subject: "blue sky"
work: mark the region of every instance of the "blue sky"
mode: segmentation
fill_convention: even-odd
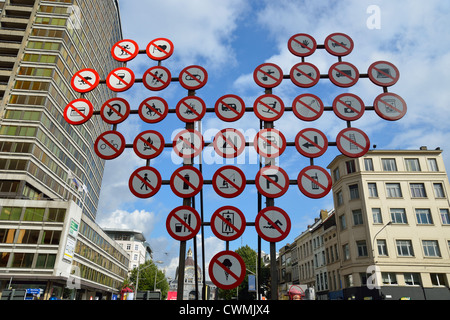
[[[425,144],[430,150],[441,146],[446,166],[450,167],[449,157],[446,151],[450,140],[448,102],[450,98],[450,49],[448,17],[450,13],[450,3],[442,1],[393,1],[290,1],[286,0],[274,1],[231,0],[225,1],[197,0],[188,1],[170,0],[153,0],[149,1],[120,1],[124,38],[135,40],[143,50],[151,40],[161,37],[170,39],[175,46],[174,55],[161,63],[176,77],[185,66],[200,65],[208,71],[209,79],[205,87],[197,90],[197,96],[203,99],[208,107],[213,107],[218,98],[226,94],[237,94],[249,107],[265,91],[253,81],[253,71],[259,65],[267,62],[276,63],[286,75],[300,59],[289,52],[287,46],[288,39],[299,32],[309,34],[321,45],[329,34],[337,32],[348,34],[356,44],[353,52],[342,59],[355,65],[361,73],[366,73],[369,66],[375,61],[384,60],[391,62],[400,70],[400,81],[388,90],[400,95],[408,104],[408,113],[400,121],[392,122],[383,120],[372,111],[367,111],[361,119],[352,122],[352,126],[363,130],[378,149],[416,149]],[[165,227],[166,217],[173,208],[182,204],[182,199],[172,194],[167,184],[151,199],[138,199],[128,190],[128,180],[132,172],[145,164],[145,160],[139,158],[128,148],[120,157],[107,163],[97,219],[101,226],[127,228],[143,231],[154,252],[155,260],[162,260],[168,276],[173,277],[178,261],[179,243],[171,238]],[[287,193],[275,201],[275,205],[285,210],[291,218],[292,226],[289,236],[277,244],[277,249],[292,241],[312,223],[322,209],[333,209],[332,194],[320,199],[311,199],[304,196],[295,185],[291,185]],[[294,98],[303,93],[317,94],[328,107],[337,95],[347,92],[357,94],[369,107],[383,90],[368,79],[360,79],[356,85],[346,89],[335,86],[327,79],[321,79],[317,85],[308,89],[299,88],[286,78],[272,93],[283,99],[286,106],[290,106]],[[320,129],[332,143],[339,132],[347,126],[345,122],[326,110],[321,118],[313,122],[302,122],[290,111],[274,124],[291,142],[301,129],[310,127]],[[244,212],[248,221],[254,221],[257,213],[257,197],[255,185],[248,185],[242,195],[232,199],[224,199],[216,194],[210,184],[203,188],[205,220],[209,220],[214,211],[222,205],[235,205]],[[130,144],[142,130],[159,130],[167,141],[171,140],[175,131],[185,126],[174,114],[170,114],[159,124],[144,124],[137,115],[131,115],[117,128]],[[166,89],[153,93],[139,83],[119,95],[129,101],[134,110],[149,96],[161,96],[173,108],[188,92],[177,82],[172,82]],[[259,129],[259,119],[253,114],[248,113],[239,121],[228,123],[222,121],[213,113],[207,113],[201,122],[205,140],[211,142],[216,132],[227,127],[241,129],[248,134],[248,141]],[[294,147],[288,147],[279,160],[279,164],[293,180],[303,168],[309,165],[309,160],[298,153]],[[159,170],[164,180],[168,180],[180,164],[168,148],[150,164]],[[322,74],[328,73],[329,67],[338,60],[321,48],[305,60],[317,66]],[[247,179],[254,179],[259,167],[253,160],[255,153],[250,146],[239,161],[231,162],[244,170]],[[209,227],[205,227],[206,260],[225,248],[225,243],[214,236]],[[247,227],[242,237],[229,243],[232,250],[247,244],[256,250],[257,233],[254,227]],[[158,64],[144,55],[140,55],[128,64],[138,78],[149,68]],[[325,168],[339,152],[336,147],[331,146],[323,156],[315,159],[315,164]],[[203,164],[204,179],[211,179],[213,174],[222,164]],[[211,147],[204,150],[204,159],[217,159]],[[263,240],[263,251],[269,252],[269,244]],[[196,203],[198,209],[200,201],[197,196]]]

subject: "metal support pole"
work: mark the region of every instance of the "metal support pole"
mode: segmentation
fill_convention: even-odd
[[[178,269],[178,273],[177,294],[177,300],[183,300],[184,288],[184,273],[185,265],[186,245],[186,241],[180,241],[179,263]]]

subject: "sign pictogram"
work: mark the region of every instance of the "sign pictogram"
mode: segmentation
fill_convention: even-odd
[[[122,98],[117,97],[108,100],[102,105],[101,109],[100,114],[102,118],[106,123],[113,124],[117,124],[122,122],[129,116],[130,112],[130,105],[126,100]]]
[[[122,134],[116,131],[106,131],[99,136],[96,140],[94,146],[94,150],[97,155],[101,158],[105,160],[110,160],[116,158],[123,153],[126,146],[125,139]]]
[[[315,85],[319,82],[320,78],[320,73],[318,68],[314,65],[306,62],[302,62],[295,65],[291,68],[290,75],[291,81],[296,85],[302,88],[309,88]]]
[[[236,129],[230,128],[226,128],[218,132],[215,137],[213,143],[214,149],[216,153],[225,158],[234,158],[240,155],[244,151],[245,147],[245,137],[241,132]]]
[[[157,131],[151,130],[147,130],[137,135],[134,141],[133,146],[134,151],[140,158],[145,159],[152,159],[156,157],[161,154],[165,146],[165,142],[163,136]]]
[[[213,187],[217,194],[225,198],[231,198],[236,197],[242,193],[245,188],[246,184],[246,178],[242,170],[234,166],[228,165],[220,168],[215,172],[212,179],[212,183]]]
[[[159,97],[151,97],[144,100],[140,105],[138,109],[139,116],[144,122],[151,123],[156,123],[162,121],[167,115],[169,111],[169,107],[167,102],[163,98]]]
[[[179,206],[170,212],[166,220],[166,227],[168,232],[175,240],[182,241],[186,241],[191,239],[196,236],[201,226],[201,220],[200,216],[197,211],[193,208],[188,206]]]
[[[215,211],[211,218],[211,228],[214,234],[220,239],[224,241],[230,241],[235,240],[240,237],[243,233],[245,229],[246,225],[246,220],[244,215],[241,210],[233,206],[223,206]]]
[[[254,70],[253,77],[255,82],[260,86],[267,89],[269,88],[273,88],[277,86],[282,83],[283,77],[283,72],[281,68],[277,65],[272,63],[265,63],[260,65]]]
[[[324,104],[320,98],[313,94],[306,93],[300,95],[295,98],[292,104],[293,112],[298,118],[304,121],[313,121],[318,119],[323,114],[324,110]]]
[[[297,135],[295,139],[295,146],[299,153],[306,157],[313,158],[319,157],[325,153],[328,147],[328,141],[324,133],[317,129],[312,128],[308,128],[300,131]]]
[[[205,86],[207,82],[208,78],[208,74],[206,70],[201,66],[193,65],[194,66],[189,66],[183,69],[180,73],[179,77],[179,81],[182,87],[188,90],[196,90],[201,88]]]
[[[280,119],[284,112],[285,106],[283,100],[279,97],[275,95],[271,94],[266,94],[257,98],[254,103],[253,109],[256,116],[260,119],[264,121],[274,121]]]
[[[354,158],[360,157],[366,154],[370,147],[370,141],[368,137],[362,130],[355,128],[346,128],[337,135],[336,142],[338,148],[341,153],[349,157]]]
[[[199,193],[203,186],[203,177],[201,172],[196,168],[192,166],[183,166],[174,171],[171,177],[170,182],[170,186],[172,191],[178,196],[182,198],[189,198],[193,197]]]
[[[359,79],[359,72],[357,68],[353,64],[346,62],[337,62],[331,66],[328,73],[330,81],[337,86],[346,88],[355,85]]]
[[[263,129],[257,133],[254,139],[254,147],[259,155],[269,158],[274,158],[279,156],[285,151],[286,147],[286,140],[283,134],[279,130],[270,128],[268,129]]]
[[[260,237],[265,240],[269,242],[277,242],[281,241],[287,237],[290,231],[291,227],[291,221],[288,215],[285,211],[280,208],[272,206],[273,207],[267,207],[260,211],[256,217],[255,222],[255,228]]]
[[[361,118],[365,111],[365,107],[364,103],[361,98],[354,94],[349,93],[345,93],[336,97],[333,102],[333,111],[340,119],[348,121],[353,121]]]
[[[118,68],[110,72],[107,77],[106,82],[107,86],[114,92],[122,92],[127,90],[133,86],[135,79],[135,75],[131,69],[122,67],[123,68]]]
[[[176,113],[178,117],[181,121],[189,123],[201,120],[204,116],[206,112],[206,105],[204,101],[200,98],[195,96],[188,96],[181,99],[178,103],[176,107]]]
[[[129,186],[130,190],[136,197],[141,198],[148,198],[153,196],[160,190],[162,183],[161,174],[154,168],[149,166],[145,166],[135,170],[130,177],[129,182]]]
[[[225,95],[218,99],[215,105],[215,112],[218,117],[222,120],[228,122],[232,122],[240,119],[244,115],[245,111],[245,103],[240,97],[235,95],[229,94],[230,95]]]
[[[282,168],[275,166],[267,166],[260,169],[257,174],[255,180],[255,184],[259,192],[266,197],[271,198],[276,198],[280,197],[286,193],[289,187],[289,178],[286,172]]]
[[[167,59],[172,55],[174,51],[174,47],[172,42],[168,39],[164,38],[158,38],[153,40],[147,45],[146,52],[149,58],[153,60],[160,61]]]
[[[73,89],[77,92],[82,93],[86,93],[91,91],[96,88],[100,81],[100,76],[96,70],[90,68],[86,68],[79,71],[75,73],[71,80],[71,85]]]
[[[112,57],[116,60],[122,62],[126,62],[131,60],[135,58],[139,53],[139,49],[138,45],[135,41],[128,39],[123,40],[119,41],[112,47],[111,51]]]
[[[304,57],[312,55],[315,51],[317,47],[317,44],[315,39],[311,36],[307,34],[300,33],[291,37],[288,42],[288,48],[291,53],[295,55],[300,57]]]
[[[202,136],[200,132],[196,130],[192,129],[184,129],[176,135],[173,141],[173,149],[175,153],[179,156],[183,158],[192,158],[200,154],[204,147],[204,141]]]
[[[375,98],[374,104],[374,108],[377,115],[386,120],[395,121],[401,119],[405,115],[407,111],[407,107],[406,103],[403,98],[396,94],[392,93],[383,93]]]
[[[305,196],[315,199],[325,197],[330,191],[332,186],[332,182],[331,177],[327,171],[321,167],[312,165],[305,168],[300,172],[297,178],[297,183],[300,190]]]
[[[88,121],[92,117],[94,109],[92,104],[89,100],[85,99],[76,99],[69,103],[66,107],[64,111],[64,117],[67,122],[72,125],[80,125]]]
[[[145,87],[149,90],[154,91],[159,91],[165,89],[170,84],[171,80],[171,74],[169,70],[165,67],[161,66],[155,66],[150,68],[144,73],[143,78],[143,83]]]
[[[241,284],[245,277],[246,273],[246,268],[245,263],[239,255],[233,251],[222,251],[215,255],[211,260],[209,264],[209,275],[212,282],[218,287],[224,290],[228,290],[233,289],[237,287]]]
[[[341,33],[333,33],[326,38],[324,43],[326,51],[331,54],[335,56],[339,56],[340,57],[345,56],[351,53],[354,47],[354,43],[352,39],[348,35]]]
[[[377,61],[370,65],[368,69],[368,75],[370,80],[377,85],[387,87],[394,85],[398,80],[400,76],[399,70],[392,63],[384,61]]]

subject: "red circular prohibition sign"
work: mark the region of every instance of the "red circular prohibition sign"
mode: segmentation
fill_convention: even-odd
[[[245,263],[241,257],[236,253],[232,251],[222,251],[215,255],[211,260],[209,266],[209,273],[211,281],[218,287],[222,289],[227,290],[235,288],[241,284],[245,277],[246,273],[246,268]],[[234,267],[236,262],[238,264],[239,270],[236,271]],[[233,282],[228,284],[224,282],[229,282],[228,279]],[[235,263],[231,263],[232,259]],[[233,270],[230,269],[233,267]]]

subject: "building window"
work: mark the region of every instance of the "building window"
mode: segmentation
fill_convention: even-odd
[[[408,285],[417,285],[417,286],[421,284],[420,279],[420,274],[418,273],[405,273],[404,276],[405,284]]]
[[[416,213],[417,223],[420,224],[432,225],[433,223],[431,213],[429,209],[416,209],[415,211]]]
[[[424,251],[424,255],[427,257],[441,257],[438,241],[434,240],[423,240],[422,243]]]
[[[377,240],[378,255],[379,254],[381,256],[388,256],[387,247],[387,245],[386,240],[380,239],[382,240]]]
[[[355,160],[349,160],[351,161],[347,161],[346,164],[347,173],[349,174],[355,172],[356,172],[356,165]]]
[[[387,195],[388,198],[400,198],[402,197],[401,186],[400,188],[400,183],[386,183],[386,187]]]
[[[444,225],[450,225],[450,217],[449,210],[447,209],[440,209],[440,213],[442,222]]]
[[[336,168],[333,172],[334,179],[335,181],[339,180],[340,176],[339,168]]]
[[[404,256],[413,257],[414,255],[412,244],[411,240],[397,240],[396,242],[397,248],[397,252],[399,256]]]
[[[439,273],[432,273],[430,274],[432,285],[435,286],[447,286],[446,279],[445,281],[446,275],[447,274]]]
[[[407,224],[407,218],[406,214],[405,209],[401,208],[392,208],[391,210],[390,208],[391,215],[391,219],[392,223],[403,224]]]
[[[337,192],[336,195],[337,202],[337,206],[339,206],[343,204],[343,194],[341,190]]]
[[[369,195],[369,197],[378,197],[377,187],[376,183],[368,183]]]
[[[420,160],[416,158],[414,159],[405,159],[406,167],[407,171],[421,171],[419,161]]]
[[[352,185],[349,186],[350,196],[350,200],[357,199],[359,199],[359,194],[358,185],[356,184]]]
[[[339,218],[339,219],[341,230],[345,230],[347,228],[346,223],[345,215],[341,215]]]
[[[384,172],[385,171],[397,171],[397,168],[395,159],[382,159],[382,164]]]
[[[12,268],[31,268],[32,266],[32,262],[34,257],[34,253],[21,253],[15,252],[14,254],[13,252],[13,257]]]
[[[397,283],[396,275],[397,274],[393,273],[382,272],[382,280],[383,284],[388,285],[396,285]]]
[[[434,193],[436,198],[444,198],[445,196],[442,183],[433,183]]]
[[[358,241],[356,242],[358,254],[358,257],[367,257],[368,255],[367,247],[366,242],[365,240],[361,240],[363,241]]]
[[[412,183],[410,184],[411,196],[414,198],[426,198],[426,194],[424,184],[422,183]]]
[[[126,246],[126,250],[131,250],[131,244],[127,244]]]
[[[356,226],[358,225],[362,225],[363,223],[362,211],[359,209],[357,210],[353,210],[352,212],[354,225]]]
[[[376,224],[381,224],[383,223],[382,218],[381,209],[379,208],[372,208],[373,223]]]
[[[343,246],[343,251],[344,261],[348,260],[350,259],[350,255],[349,246],[350,245],[346,244],[344,245]]]
[[[432,158],[428,159],[428,167],[430,171],[437,172],[438,170],[437,162],[435,158]]]
[[[374,171],[373,162],[371,158],[365,158],[364,160],[365,170],[368,171]]]

